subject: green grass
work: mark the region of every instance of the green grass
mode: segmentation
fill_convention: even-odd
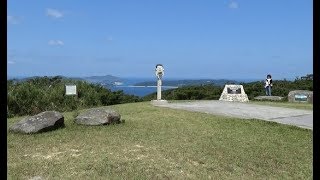
[[[66,127],[58,130],[39,134],[27,135],[8,133],[8,179],[27,179],[37,176],[49,179],[312,179],[312,161],[313,157],[312,144],[312,131],[291,126],[257,120],[246,120],[166,108],[154,107],[147,102],[111,106],[121,114],[126,123],[107,126],[89,126],[77,125],[73,123],[73,118],[76,112],[64,113]],[[7,119],[9,125],[20,120],[20,118]]]
[[[250,101],[249,103],[257,104],[262,105],[274,106],[278,107],[293,108],[298,109],[313,110],[313,104],[307,103],[303,103],[295,102],[297,103],[291,102],[283,102],[279,101],[281,102],[271,101]]]

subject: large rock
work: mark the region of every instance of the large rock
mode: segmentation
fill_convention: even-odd
[[[313,103],[313,91],[303,90],[293,90],[295,91],[290,91],[288,95],[288,101],[291,102],[302,102]]]
[[[54,111],[46,111],[36,115],[24,118],[24,119],[10,127],[8,131],[19,133],[25,133],[27,134],[32,133],[36,133],[48,131],[57,129],[61,127],[64,127],[64,118],[62,114],[58,112]]]
[[[115,123],[121,123],[120,119],[121,117],[121,115],[114,110],[109,108],[92,108],[94,109],[90,109],[85,112],[81,113],[75,118],[75,122],[78,124],[89,125],[105,125]]]

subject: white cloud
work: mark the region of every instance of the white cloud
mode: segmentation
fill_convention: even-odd
[[[18,18],[13,16],[7,15],[7,23],[14,24],[18,24],[19,22]]]
[[[60,40],[51,40],[47,43],[50,45],[57,45],[61,46],[64,45],[64,42]]]
[[[8,64],[15,64],[15,62],[13,61],[7,61]]]
[[[230,2],[228,6],[229,6],[230,9],[237,9],[238,7],[238,3],[234,1],[233,1],[231,2]]]
[[[49,7],[46,11],[46,15],[54,18],[61,18],[65,15],[60,11],[55,9],[51,9]]]

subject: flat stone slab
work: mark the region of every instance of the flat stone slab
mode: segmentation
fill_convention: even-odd
[[[279,101],[283,99],[283,97],[277,96],[258,96],[253,99],[260,100],[268,100]]]
[[[313,110],[304,110],[288,108],[259,105],[247,103],[210,100],[203,100],[205,101],[185,102],[181,103],[177,103],[159,104],[154,106],[167,107],[175,109],[182,109],[190,111],[205,112],[205,113],[221,115],[246,119],[254,119],[252,118],[263,120],[276,122],[284,124],[292,125],[308,129],[313,129]]]

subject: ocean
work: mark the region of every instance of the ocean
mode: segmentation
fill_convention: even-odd
[[[133,85],[137,83],[151,81],[155,81],[154,86],[156,86],[156,79],[154,78],[125,78],[121,79],[123,80],[121,85],[117,86],[105,87],[110,89],[113,91],[124,90],[122,91],[126,94],[133,95],[137,96],[142,97],[155,92],[157,91],[157,87],[151,87],[143,86],[133,87]],[[162,92],[163,90],[172,89],[167,87],[162,87]]]
[[[136,84],[141,82],[154,81],[154,86],[156,86],[156,79],[154,78],[123,78],[122,81],[123,84],[119,85],[121,86],[117,86],[105,87],[110,89],[113,91],[124,90],[122,91],[126,94],[135,95],[141,97],[148,95],[157,91],[157,87],[148,87],[146,86],[132,87],[132,85]],[[242,82],[252,82],[257,80],[259,79],[237,79],[237,81]],[[173,88],[167,87],[162,87],[162,90],[172,89]],[[169,79],[172,80],[176,80],[174,79]]]

